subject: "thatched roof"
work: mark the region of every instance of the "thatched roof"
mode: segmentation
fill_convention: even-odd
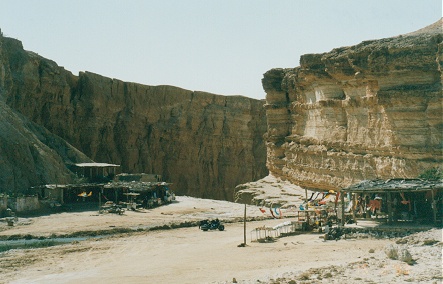
[[[120,165],[104,163],[98,163],[92,162],[94,163],[79,163],[75,164],[75,166],[83,168],[86,167],[102,168],[107,167],[120,167]]]
[[[34,186],[30,188],[35,189],[42,189],[44,188],[52,190],[63,188],[63,189],[78,188],[100,187],[104,186],[103,185],[102,183],[82,183],[80,184],[49,184]]]
[[[133,181],[129,182],[112,182],[105,185],[104,186],[105,189],[118,188],[127,188],[132,191],[138,191],[138,192],[150,190],[155,188],[158,186],[162,186],[166,187],[166,186],[170,185],[170,183],[162,182],[138,182]]]
[[[407,191],[412,192],[427,191],[435,189],[443,189],[443,179],[437,180],[409,179],[396,179],[382,180],[376,179],[378,180],[366,180],[351,186],[347,188],[342,189],[339,191],[352,192],[390,192],[388,191],[396,192],[394,191],[403,192]]]

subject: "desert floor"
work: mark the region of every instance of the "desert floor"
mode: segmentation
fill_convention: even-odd
[[[45,216],[22,218],[13,226],[7,226],[6,222],[0,222],[0,236],[2,240],[22,236],[43,237],[80,234],[102,236],[45,248],[15,249],[0,253],[0,283],[405,283],[442,283],[442,229],[433,229],[400,238],[377,238],[369,236],[335,241],[324,241],[319,234],[309,233],[278,238],[273,242],[256,243],[254,229],[261,226],[271,227],[294,218],[272,219],[254,206],[247,206],[247,247],[238,247],[243,241],[243,205],[224,201],[206,200],[179,196],[173,204],[139,212],[127,211],[123,215],[111,214],[98,214],[98,210],[49,214]],[[225,230],[202,232],[194,223],[205,218],[218,218],[224,221]],[[413,264],[389,258],[385,252],[388,245],[409,250],[414,260]],[[134,229],[134,232],[103,235],[110,230]]]

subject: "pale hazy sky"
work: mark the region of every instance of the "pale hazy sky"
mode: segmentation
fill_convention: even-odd
[[[263,73],[273,68],[298,66],[301,54],[326,52],[337,47],[354,45],[366,40],[389,37],[414,31],[433,23],[442,17],[442,0],[239,0],[212,1],[208,0],[38,0],[0,0],[0,27],[4,35],[21,40],[25,48],[52,60],[77,75],[79,71],[89,71],[113,78],[150,85],[172,85],[191,90],[205,91],[225,95],[240,95],[261,99],[266,98],[261,83]]]

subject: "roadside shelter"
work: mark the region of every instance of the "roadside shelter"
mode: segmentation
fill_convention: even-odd
[[[341,200],[342,212],[341,220],[343,225],[345,221],[345,203],[344,201],[346,194],[351,202],[350,207],[354,219],[361,217],[366,218],[373,216],[382,216],[386,218],[388,223],[397,222],[413,222],[442,224],[443,210],[443,180],[401,179],[396,179],[378,180],[366,180],[339,191]]]
[[[164,182],[139,182],[135,181],[125,182],[117,182],[115,181],[104,185],[102,197],[104,201],[113,201],[116,203],[126,203],[129,207],[133,208],[135,204],[144,208],[151,208],[172,202],[174,199],[174,195],[172,191],[169,187],[172,184]]]
[[[39,196],[40,200],[54,203],[63,204],[72,204],[90,202],[99,202],[99,194],[102,190],[104,184],[94,183],[85,183],[83,184],[50,184],[39,186],[33,187],[33,188]]]

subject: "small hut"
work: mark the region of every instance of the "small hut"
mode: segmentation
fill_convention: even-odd
[[[75,164],[75,168],[74,171],[79,175],[86,178],[91,182],[96,182],[109,181],[113,179],[117,173],[118,169],[119,169],[120,165],[104,163],[97,163],[81,163]]]

